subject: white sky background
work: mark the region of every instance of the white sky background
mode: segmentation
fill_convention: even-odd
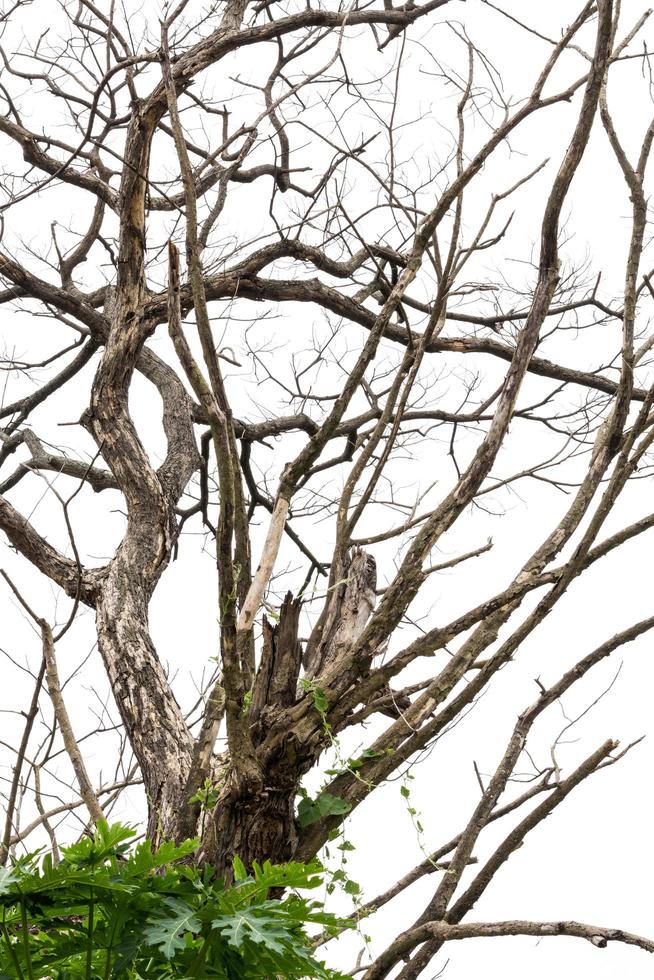
[[[652,835],[652,640],[647,636],[596,670],[564,700],[565,712],[573,718],[607,687],[623,663],[611,692],[571,731],[572,744],[562,747],[559,762],[570,768],[611,735],[624,745],[643,734],[650,735],[619,764],[589,779],[537,830],[503,868],[472,914],[476,920],[572,918],[654,936],[650,881],[654,875]],[[410,798],[425,828],[422,843],[429,852],[463,827],[479,795],[472,760],[483,774],[494,771],[519,711],[536,698],[535,676],[548,683],[607,637],[651,613],[650,539],[644,536],[584,574],[460,726],[443,738],[414,771]],[[434,623],[448,621],[506,583],[559,517],[568,499],[551,487],[530,482],[492,496],[495,515],[472,511],[443,543],[437,562],[480,545],[492,534],[495,546],[487,556],[430,579],[419,608]],[[160,655],[176,676],[176,693],[185,707],[192,703],[194,687],[215,653],[215,582],[209,545],[194,523],[155,593],[151,609],[152,633]],[[567,202],[565,260],[590,260],[590,280],[601,270],[600,297],[609,301],[621,288],[629,224],[629,197],[601,128],[597,127]],[[536,115],[485,170],[484,192],[501,191],[548,156],[552,163],[506,207],[516,213],[507,245],[476,264],[475,276],[491,279],[498,264],[516,282],[532,282],[530,268],[516,274],[516,262],[532,258],[544,199],[574,123],[577,101]],[[505,978],[591,975],[598,980],[651,977],[648,954],[615,944],[602,952],[579,940],[506,939],[476,940],[447,947],[447,980],[463,980],[479,972]],[[358,848],[349,855],[349,872],[372,898],[423,857],[398,780],[374,794],[347,823],[346,835]],[[505,94],[524,95],[547,56],[548,44],[523,32],[477,0],[446,6],[445,16],[458,18],[502,73]],[[408,120],[431,112],[451,126],[454,97],[444,98],[427,51],[437,51],[445,63],[463,66],[462,47],[445,26],[431,31],[423,48],[408,45],[399,106]],[[61,644],[58,664],[66,677],[91,650],[87,664],[65,690],[78,735],[90,729],[107,691],[88,610]],[[84,228],[89,205],[83,194],[63,188],[10,212],[5,240],[15,248],[19,237],[41,251],[47,247],[51,220]],[[96,496],[85,490],[73,505],[78,541],[90,565],[108,559],[121,536],[121,497],[112,490]],[[620,64],[611,76],[609,99],[619,131],[632,155],[654,109],[639,63]],[[87,402],[92,369],[30,419],[39,436],[92,454],[91,440],[78,428],[59,428],[57,423],[77,421]],[[253,328],[252,337],[268,337],[275,349],[267,361],[280,378],[313,329],[324,334],[327,326],[315,311],[294,308]],[[0,324],[4,349],[30,360],[55,350],[68,334],[23,314],[3,309]],[[411,469],[402,461],[392,471],[398,490],[438,482],[437,495],[450,485],[454,470],[438,440],[417,445]],[[0,646],[19,664],[39,665],[39,639],[5,590],[0,590]],[[429,877],[387,907],[365,927],[379,952],[393,933],[413,921],[434,889]],[[568,331],[544,350],[544,354],[590,370],[620,346],[618,338],[595,331],[587,339]],[[42,480],[24,480],[10,498],[55,543],[65,548],[65,529]],[[69,605],[5,546],[0,559],[39,611],[63,622]],[[269,381],[258,388],[246,367],[231,372],[228,383],[236,417],[261,418],[255,403],[278,405],[280,394]],[[555,38],[578,7],[564,0],[541,4],[502,0],[500,6]],[[257,207],[269,188],[245,187],[226,211],[221,231],[225,242],[263,225]],[[419,172],[446,145],[447,136],[434,121],[409,128],[398,150]],[[542,428],[514,422],[509,448],[494,470],[496,478],[522,468],[541,450]],[[158,405],[145,381],[134,381],[132,411],[155,459],[162,447]],[[643,480],[627,491],[601,537],[651,511],[651,483]],[[19,668],[4,661],[0,707],[22,708],[29,686]],[[97,780],[113,781],[115,737],[90,740],[89,764]],[[548,764],[548,746],[564,722],[554,706],[535,730],[531,744],[539,767]],[[263,308],[235,304],[223,341],[243,354],[244,317],[262,316]],[[257,457],[270,481],[300,444],[300,437]],[[460,382],[449,376],[433,380],[435,405],[441,397],[451,408]],[[32,6],[33,30],[57,21],[55,5],[44,1]],[[331,524],[308,521],[312,546],[327,554]],[[22,724],[12,713],[0,714],[0,739],[16,744]],[[349,967],[356,942],[327,947],[333,966]],[[366,733],[345,740],[344,756],[373,740],[381,725],[374,721]],[[511,824],[500,821],[487,831],[478,853],[481,859]],[[382,580],[392,574],[393,548],[373,548]],[[277,583],[280,590],[298,582],[296,553],[286,548],[280,567],[287,561],[292,571]],[[645,10],[641,0],[623,2],[623,33]],[[107,260],[100,249],[83,270],[85,286],[100,285],[96,264]],[[11,374],[3,400],[11,401],[27,389],[25,379]],[[255,77],[260,68],[243,54],[230,73]],[[582,58],[570,53],[563,65],[568,79],[584,72]],[[479,357],[473,367],[500,379],[503,365]],[[319,383],[328,391],[338,385],[339,371],[333,363]],[[468,459],[479,438],[470,433],[460,444],[461,459]],[[165,329],[160,327],[150,346],[168,357]],[[549,386],[535,380],[521,396],[526,404]],[[320,152],[312,140],[297,156],[300,166]],[[377,507],[375,532],[398,519]],[[343,341],[355,350],[363,332],[350,326]],[[136,793],[115,814],[134,820]],[[351,127],[372,132],[372,120],[362,115]],[[5,750],[0,775],[8,778],[12,756]],[[446,961],[442,953],[424,976],[433,977]],[[470,141],[474,146],[485,133],[471,124]],[[43,101],[34,107],[34,119],[47,119]],[[373,49],[362,42],[362,73]],[[171,170],[171,161],[154,156],[154,167]],[[56,486],[70,494],[74,485],[62,478]],[[118,716],[109,698],[105,718]],[[474,225],[474,195],[466,213]],[[639,326],[647,324],[648,306],[644,304]],[[653,26],[642,32],[654,47]],[[564,395],[572,405],[578,391]]]

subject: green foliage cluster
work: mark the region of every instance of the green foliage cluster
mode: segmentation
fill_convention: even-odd
[[[133,980],[204,977],[226,980],[270,980],[274,978],[336,980],[342,975],[328,969],[313,956],[306,927],[313,923],[336,933],[349,924],[323,911],[321,904],[298,893],[322,885],[321,863],[254,866],[250,874],[239,860],[234,861],[234,883],[228,886],[208,868],[200,869],[191,861],[198,842],[165,843],[154,850],[147,840],[131,846],[132,828],[100,822],[94,834],[65,849],[60,864],[36,853],[18,860],[9,868],[0,868],[0,980],[106,980],[117,977]]]
[[[300,799],[297,810],[297,817],[299,825],[303,828],[317,822],[330,815],[343,815],[349,812],[351,805],[345,801],[326,792],[322,792],[313,800],[304,789],[299,790]]]

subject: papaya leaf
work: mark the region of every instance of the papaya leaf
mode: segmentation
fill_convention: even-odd
[[[163,904],[170,909],[170,913],[158,916],[144,929],[144,936],[148,944],[159,950],[167,960],[171,960],[177,952],[184,948],[185,944],[184,937],[187,933],[198,933],[201,928],[201,923],[197,917],[194,909],[184,902],[177,898],[165,898]]]

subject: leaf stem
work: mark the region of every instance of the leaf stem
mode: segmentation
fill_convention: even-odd
[[[93,887],[90,887],[88,919],[87,936],[86,967],[85,974],[86,980],[92,980],[93,943],[94,919],[94,913],[95,907]]]
[[[25,952],[26,964],[29,980],[34,980],[34,975],[32,967],[31,956],[29,945],[29,931],[27,917],[26,905],[24,899],[21,899],[20,903],[21,915],[22,935]]]
[[[16,969],[19,980],[24,980],[24,974],[19,962],[4,921],[5,911],[3,908],[3,920],[1,926],[4,939],[10,956]]]

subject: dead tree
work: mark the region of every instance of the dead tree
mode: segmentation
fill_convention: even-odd
[[[520,97],[510,101],[475,29],[481,9],[503,31],[508,23],[498,5],[481,5],[463,28],[459,0],[341,5],[183,1],[130,14],[117,3],[63,0],[47,25],[35,22],[29,0],[16,0],[2,15],[1,130],[6,161],[2,181],[1,302],[8,327],[3,366],[11,385],[0,409],[0,524],[12,563],[5,587],[36,624],[43,657],[11,762],[2,858],[41,828],[57,847],[53,819],[76,810],[96,820],[126,786],[143,782],[150,838],[202,837],[200,859],[228,874],[232,861],[311,859],[375,788],[407,768],[471,708],[586,571],[654,526],[654,514],[622,521],[623,491],[647,473],[654,432],[654,389],[647,369],[654,337],[642,312],[654,295],[643,254],[649,236],[646,180],[654,123],[646,124],[636,156],[625,149],[609,105],[614,70],[650,70],[640,45],[649,14],[623,25],[618,0],[589,0],[553,39],[510,16],[511,29],[541,46],[542,62]],[[434,894],[415,924],[367,967],[364,978],[417,977],[446,942],[479,936],[560,934],[653,947],[641,936],[574,922],[469,922],[469,913],[510,854],[578,785],[621,757],[610,738],[565,773],[556,764],[538,768],[528,789],[515,796],[514,777],[535,721],[598,663],[654,627],[651,615],[589,651],[577,636],[568,670],[524,710],[464,829],[362,911],[379,908],[425,875],[433,875]],[[217,634],[206,636],[202,658],[217,665],[193,711],[179,702],[152,638],[149,604],[172,559],[183,560],[199,533],[215,554]],[[492,559],[484,540],[453,558],[437,555],[494,494],[535,484],[565,494],[565,508],[533,515],[541,540],[528,555],[519,549],[509,582],[489,573],[485,597],[454,616],[425,608],[435,574],[451,568],[465,596],[467,563]],[[575,264],[562,243],[562,227],[593,132],[606,140],[630,210],[631,230],[620,290],[608,296],[594,267]],[[90,609],[124,748],[136,761],[96,789],[57,668],[56,645]],[[357,728],[367,746],[326,779],[317,801],[337,801],[310,821],[297,821],[296,802],[302,782]],[[120,540],[108,560],[94,560],[83,511],[95,494],[125,515]],[[41,792],[60,732],[73,765],[76,794],[48,807]],[[532,214],[534,250],[511,281],[511,207]],[[544,162],[509,150],[554,111],[559,139]],[[134,410],[142,377],[156,397],[166,447],[159,459],[150,424]],[[33,595],[29,565],[62,593],[56,625]],[[513,824],[502,842],[476,867],[484,829],[499,818]],[[600,350],[579,364],[569,330]],[[35,737],[50,697],[55,719],[38,745]],[[65,423],[72,446],[53,441],[54,422]],[[527,431],[531,455],[527,461],[511,440]],[[80,420],[65,415],[84,393]],[[24,817],[19,804],[30,797],[37,809]],[[608,536],[603,529],[609,518],[623,522]]]

